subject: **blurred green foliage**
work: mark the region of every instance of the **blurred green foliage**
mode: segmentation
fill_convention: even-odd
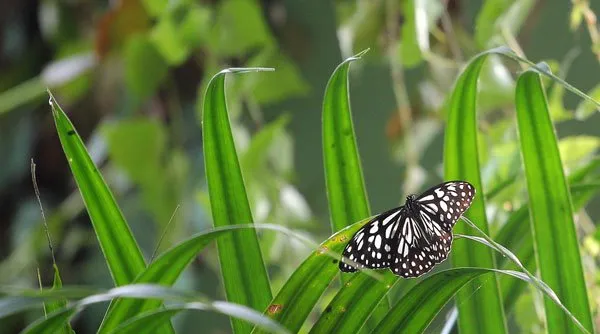
[[[369,47],[371,51],[350,72],[350,93],[356,137],[372,211],[377,213],[398,205],[407,192],[416,192],[442,180],[442,151],[448,98],[457,76],[472,56],[491,47],[505,44],[533,61],[546,61],[558,76],[600,101],[600,71],[598,26],[592,19],[600,10],[599,2],[580,0],[551,4],[525,0],[500,1],[362,0],[351,1],[291,0],[200,0],[32,1],[5,0],[0,3],[0,233],[0,286],[38,287],[36,268],[40,268],[42,285],[52,287],[54,271],[28,169],[31,157],[37,164],[38,181],[63,285],[113,286],[86,212],[60,146],[47,101],[46,87],[52,90],[71,119],[114,194],[146,259],[171,247],[193,233],[213,227],[204,172],[201,125],[203,98],[209,79],[221,69],[231,67],[273,67],[277,71],[227,78],[227,100],[232,129],[254,220],[294,228],[320,242],[331,234],[321,150],[321,109],[327,79],[341,60]],[[500,230],[513,211],[527,201],[515,121],[514,78],[523,68],[491,55],[484,65],[479,80],[478,139],[482,180],[486,191],[515,178],[485,203],[492,233]],[[556,83],[544,81],[551,114],[558,132],[560,154],[567,174],[597,158],[600,142],[600,116],[595,105],[572,94]],[[600,200],[597,196],[575,215],[593,315],[598,324],[600,303],[598,284]],[[284,235],[258,231],[260,242],[274,294],[312,250]],[[186,270],[175,286],[216,299],[225,299],[215,246],[208,246]],[[507,312],[509,330],[543,332],[543,314],[532,311],[544,304],[540,297],[526,289],[512,312]],[[187,312],[174,317],[174,328],[184,333],[201,327],[208,333],[230,331],[227,316]],[[72,324],[76,332],[94,332],[101,320],[107,305],[87,308]],[[33,311],[1,319],[0,333],[12,333],[40,316],[42,311]],[[402,295],[414,283],[400,280],[391,294]],[[429,328],[437,332],[445,325],[444,313]],[[327,291],[320,305],[325,306],[335,292]]]

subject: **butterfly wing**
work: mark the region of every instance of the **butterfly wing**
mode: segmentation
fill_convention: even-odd
[[[390,267],[394,254],[396,235],[398,232],[399,222],[405,211],[403,207],[399,207],[383,213],[375,217],[359,230],[354,235],[343,251],[342,259],[339,263],[339,267],[342,272],[353,272],[359,270],[356,268],[365,268],[378,269]]]
[[[345,247],[342,260],[339,265],[341,272],[353,272],[361,268],[379,269],[388,267],[397,275],[407,278],[420,276],[430,271],[434,265],[443,261],[447,258],[453,241],[452,228],[460,217],[469,207],[475,195],[475,188],[467,182],[461,181],[449,181],[429,189],[417,198],[413,199],[416,209],[410,212],[404,206],[386,212],[374,218],[357,232]]]
[[[421,215],[425,225],[433,234],[437,234],[436,231],[442,230],[451,233],[453,227],[462,214],[468,209],[471,204],[475,194],[475,189],[470,183],[462,181],[449,181],[429,189],[415,200],[422,206]]]
[[[424,238],[415,239],[415,237],[411,240],[406,234],[400,233],[395,256],[391,266],[392,273],[407,278],[418,277],[430,271],[437,263],[441,263],[447,258],[453,239],[452,234],[444,231],[438,236],[430,238],[431,242]],[[404,224],[403,229],[414,231],[418,229],[417,223],[411,218],[407,218],[409,221]]]
[[[407,278],[420,276],[430,271],[435,264],[443,262],[448,256],[453,241],[452,228],[460,217],[469,207],[474,197],[475,189],[469,182],[458,181],[450,181],[429,189],[416,199],[418,210],[405,218],[401,225],[396,252],[391,268],[395,274]]]

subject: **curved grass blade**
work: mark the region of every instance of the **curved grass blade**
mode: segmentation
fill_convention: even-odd
[[[104,255],[114,283],[118,286],[131,283],[135,278],[146,266],[142,253],[127,224],[111,192],[87,151],[84,144],[73,125],[68,118],[49,91],[50,103],[60,141],[71,170],[82,196],[101,248]]]
[[[336,68],[330,78],[325,91],[322,118],[324,166],[329,207],[333,232],[339,231],[349,225],[371,215],[353,126],[349,95],[349,67],[352,62],[361,58],[369,49],[347,59]],[[384,302],[378,305],[374,305],[373,319],[369,321],[369,326],[373,327],[385,314],[389,308],[389,302]],[[376,285],[381,284],[367,277],[364,280],[371,280],[370,284]]]
[[[253,221],[242,176],[230,126],[225,97],[225,77],[227,73],[232,73],[267,70],[266,69],[230,69],[222,71],[214,76],[209,83],[204,98],[202,127],[205,168],[214,226],[225,226],[245,223]],[[257,236],[255,230],[248,230],[221,238],[217,243],[221,268],[227,299],[232,302],[248,306],[257,310],[264,310],[272,298],[272,294],[267,273],[263,260]],[[252,327],[242,321],[232,319],[232,326],[235,333],[246,333],[251,331]]]
[[[505,225],[503,225],[495,239],[498,244],[504,245],[507,249],[512,249],[528,271],[534,272],[536,268],[534,248],[529,219],[529,209],[526,204],[513,213]],[[578,171],[572,174],[568,179],[571,185],[570,188],[574,211],[578,210],[588,203],[590,199],[600,191],[600,184],[593,181],[577,184],[574,183],[578,182],[583,182],[599,164],[595,161]],[[510,311],[519,297],[526,287],[525,283],[515,280],[500,280],[500,286],[503,293],[504,305],[506,312]],[[509,270],[519,268],[510,262],[506,257],[497,258],[499,267]]]
[[[545,95],[538,72],[528,71],[520,75],[517,81],[516,93],[517,120],[527,183],[532,228],[537,251],[538,266],[543,280],[556,291],[565,304],[582,322],[587,329],[592,333],[593,327],[573,217],[570,194],[563,171],[554,128],[549,114]],[[578,332],[578,330],[568,318],[554,305],[545,300],[546,319],[550,333],[563,333]]]
[[[145,271],[136,278],[135,283],[152,283],[167,286],[173,285],[183,271],[192,261],[199,252],[211,242],[230,233],[238,233],[244,230],[264,229],[283,233],[306,244],[312,248],[316,248],[317,244],[298,233],[279,225],[267,224],[237,224],[235,225],[225,226],[208,231],[200,233],[184,241],[160,255],[155,261],[151,263]],[[161,304],[161,300],[125,299],[117,299],[111,306],[100,328],[99,333],[106,333],[112,331],[125,321],[144,312],[150,311],[158,309]]]
[[[172,317],[182,311],[189,310],[211,311],[220,313],[228,316],[232,318],[243,320],[271,333],[289,333],[286,329],[261,313],[249,308],[239,305],[226,302],[215,301],[209,304],[196,302],[183,304],[184,305],[170,306],[163,309],[145,313],[124,323],[110,334],[131,334],[154,333],[154,328],[159,325],[168,321]]]
[[[212,241],[222,235],[230,231],[227,230],[217,230],[201,233],[181,243],[165,252],[153,262],[135,279],[134,283],[153,283],[165,286],[172,286],[183,271],[200,251]],[[158,309],[161,304],[161,300],[125,299],[118,299],[112,303],[97,333],[106,333],[118,327],[122,322],[143,312]]]
[[[381,281],[377,281],[370,277],[364,274],[357,274],[345,283],[342,289],[338,292],[310,331],[312,333],[357,333],[376,309],[376,307],[385,296],[392,286],[398,281],[398,277],[386,270]]]
[[[477,141],[476,100],[479,74],[488,53],[483,53],[473,59],[458,79],[450,99],[445,137],[444,162],[444,175],[446,180],[457,179],[468,181],[477,189],[480,194],[484,193],[481,180]],[[462,333],[506,333],[506,327],[503,307],[496,276],[484,284],[478,281],[472,282],[468,288],[462,289],[457,296],[459,315],[459,327]],[[481,245],[466,243],[457,243],[453,245],[452,262],[454,267],[472,267],[495,268],[495,258],[489,249]],[[484,199],[482,195],[476,196],[470,208],[465,215],[477,223],[478,227],[488,233],[488,223],[486,217]],[[466,227],[462,224],[457,224],[454,228],[455,233],[466,233]]]
[[[442,308],[464,285],[483,274],[492,272],[488,270],[480,268],[456,268],[433,274],[425,279],[408,291],[404,297],[395,305],[372,333],[397,333],[401,332],[412,333],[422,333],[427,327]]]
[[[166,300],[187,303],[182,307],[204,310],[208,310],[222,313],[229,316],[236,317],[265,328],[272,332],[281,333],[288,333],[285,329],[272,320],[253,310],[244,306],[226,302],[214,301],[208,301],[200,299],[196,296],[176,289],[155,285],[139,284],[123,286],[87,296],[81,300],[51,314],[46,318],[42,318],[36,321],[23,331],[23,333],[31,334],[36,333],[53,333],[58,329],[65,325],[71,318],[89,306],[94,304],[108,301],[118,298],[158,299],[166,302]],[[166,317],[162,323],[156,323],[156,326],[163,325],[170,322],[170,317]],[[60,290],[57,290],[58,293],[53,297],[60,296]],[[151,327],[155,331],[157,327]],[[48,297],[37,297],[43,299]],[[168,309],[158,311],[164,311]]]
[[[495,242],[467,219],[465,219],[469,225],[477,230],[482,234],[483,238],[467,235],[456,235],[479,243],[499,252],[508,258],[524,272],[483,268],[475,268],[469,267],[452,269],[433,274],[426,278],[410,290],[390,311],[386,317],[372,333],[394,333],[398,332],[417,333],[423,332],[441,309],[464,285],[481,275],[487,273],[497,273],[514,277],[533,285],[564,312],[583,333],[589,333],[579,321],[564,305],[552,289],[542,281],[534,276],[526,269],[518,258],[509,250]]]
[[[310,254],[289,278],[264,313],[292,332],[298,332],[311,311],[327,287],[339,271],[337,262],[339,255],[332,259],[331,254],[341,254],[346,243],[370,218],[367,218],[344,229],[334,234],[321,244],[317,250]],[[256,328],[252,333],[265,333]]]
[[[497,243],[514,252],[516,257],[520,260],[525,268],[530,272],[535,272],[535,256],[529,221],[529,209],[526,204],[513,212],[507,221],[502,227],[494,239]],[[600,167],[600,159],[592,161],[570,175],[568,179],[570,184],[573,184],[570,188],[572,196],[574,208],[577,210],[588,202],[590,198],[600,190],[600,186],[592,187],[587,186],[583,187],[579,186],[573,183],[583,182],[591,177],[598,167]],[[526,288],[526,284],[522,281],[509,279],[504,279],[499,281],[500,286],[503,296],[503,304],[506,312],[510,312],[518,298]],[[517,270],[518,266],[510,262],[507,257],[497,257],[499,267],[508,270]],[[446,327],[451,327],[456,320],[456,316],[446,323]]]
[[[457,235],[457,237],[465,238],[485,245],[499,252],[512,261],[522,272],[517,272],[541,292],[545,294],[554,304],[560,308],[583,333],[590,333],[587,330],[578,319],[560,300],[554,291],[544,282],[533,275],[511,251],[496,242],[484,233],[474,224],[467,219],[466,220],[469,225],[478,231],[483,237],[478,237],[470,235]],[[509,270],[499,270],[493,269],[499,272],[514,272]]]
[[[372,333],[422,333],[427,327],[443,307],[456,293],[468,283],[484,274],[502,274],[511,276],[522,280],[529,281],[529,277],[519,272],[504,270],[480,268],[463,267],[465,268],[456,268],[443,271],[430,275],[415,286],[393,307],[380,324]]]

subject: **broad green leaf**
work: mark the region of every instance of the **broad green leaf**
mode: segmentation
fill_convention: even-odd
[[[177,20],[169,16],[165,16],[153,27],[150,35],[150,39],[160,54],[165,60],[167,64],[176,66],[182,64],[188,57],[191,51],[187,44],[179,38]]]
[[[231,69],[222,71],[214,76],[208,85],[204,99],[202,128],[205,168],[214,226],[226,226],[253,222],[251,211],[248,201],[229,122],[225,94],[225,74],[247,71],[260,71],[266,69]],[[269,281],[259,245],[256,231],[250,230],[223,237],[218,242],[219,257],[224,285],[228,301],[247,306],[257,310],[264,310],[272,299],[272,295]],[[247,333],[253,328],[246,323],[238,320],[232,320],[233,329],[235,333]]]
[[[508,8],[510,7],[514,0],[486,0],[484,3],[477,16],[474,30],[475,34],[475,39],[479,47],[483,48],[490,47],[489,43],[497,32],[499,25],[497,21]]]
[[[482,54],[473,59],[457,80],[450,100],[445,138],[444,163],[445,172],[444,176],[446,180],[464,180],[472,183],[477,192],[469,210],[464,214],[487,234],[488,230],[480,171],[477,135],[476,102],[479,75],[483,64],[486,58],[486,54]],[[462,333],[506,333],[506,328],[503,307],[495,274],[485,285],[478,281],[472,282],[458,294],[457,299],[459,314],[459,328]],[[489,249],[481,245],[457,242],[453,245],[452,262],[455,267],[470,267],[495,268],[494,256]],[[457,224],[454,228],[454,233],[468,234],[468,227],[464,224]]]
[[[207,8],[201,5],[190,3],[185,4],[180,1],[176,4],[174,3],[169,6],[161,14],[149,35],[150,40],[154,45],[155,49],[168,65],[181,65],[190,55],[194,49],[201,46],[208,41],[210,36],[209,32],[211,27],[211,11]],[[150,4],[150,0],[146,0],[146,7],[153,7],[157,8],[165,5],[164,3],[158,4]]]
[[[168,222],[179,199],[174,190],[174,186],[178,185],[177,180],[170,165],[165,160],[169,163],[179,162],[171,156],[164,157],[168,154],[167,147],[167,133],[163,125],[155,120],[136,118],[103,125],[101,129],[107,141],[109,155],[114,164],[125,171],[127,175],[140,190],[145,208],[153,215],[155,222],[162,226]]]
[[[220,2],[217,10],[215,22],[209,36],[209,46],[211,50],[221,56],[228,56],[241,55],[250,50],[266,46],[273,45],[274,40],[264,19],[260,5],[256,2],[243,0],[229,0]]]
[[[101,248],[115,285],[119,286],[133,282],[136,276],[143,271],[146,265],[141,252],[110,190],[104,181],[98,169],[93,162],[76,130],[53,96],[50,93],[50,103],[60,141],[71,170],[82,196]]]
[[[593,333],[593,323],[591,317],[575,228],[570,195],[563,170],[554,128],[550,118],[545,95],[539,74],[528,70],[520,76],[517,82],[516,95],[517,118],[528,190],[531,222],[537,253],[538,266],[543,280],[556,292],[559,297],[589,331]],[[578,328],[550,301],[545,300],[546,319],[550,333],[564,333],[579,332]]]
[[[165,78],[168,72],[167,64],[153,43],[144,35],[139,36],[137,35],[132,37],[125,47],[124,59],[125,63],[125,82],[128,88],[133,94],[137,98],[136,102],[141,102],[155,93]]]

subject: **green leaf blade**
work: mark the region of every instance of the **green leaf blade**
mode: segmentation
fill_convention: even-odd
[[[517,81],[516,99],[518,127],[527,182],[532,228],[537,251],[538,266],[543,280],[555,291],[564,304],[582,323],[592,333],[593,326],[574,223],[570,194],[563,170],[555,133],[549,114],[545,94],[541,84],[539,74],[529,71],[522,74]],[[544,300],[549,333],[576,333],[580,330],[550,301]]]
[[[67,306],[67,299],[61,299],[60,300],[44,302],[44,311],[46,315],[54,312],[63,308]],[[54,272],[54,278],[52,290],[62,289],[62,281],[58,267],[54,262],[53,266]],[[68,322],[60,326],[54,331],[57,333],[62,333],[66,334],[75,333]]]
[[[217,230],[198,234],[168,250],[151,263],[146,270],[135,279],[135,283],[150,283],[159,284],[165,286],[172,286],[180,275],[199,252],[213,240],[230,231]],[[117,299],[110,307],[103,321],[98,333],[107,333],[116,328],[124,321],[146,311],[151,311],[159,308],[162,302],[160,300],[128,299]]]
[[[486,269],[474,268],[457,268],[440,272],[432,275],[426,278],[410,290],[389,312],[379,325],[372,333],[396,333],[400,332],[413,333],[422,333],[441,309],[463,286],[477,277],[490,271]]]
[[[357,333],[361,328],[372,313],[380,310],[384,317],[389,307],[385,309],[381,309],[377,307],[390,289],[397,282],[398,277],[386,270],[381,281],[378,281],[364,273],[356,274],[344,284],[342,288],[327,307],[324,312],[312,328],[310,333]]]
[[[347,242],[369,219],[368,218],[358,223],[354,224],[333,235],[320,245],[318,249],[311,253],[294,272],[284,285],[266,310],[265,314],[278,322],[292,332],[298,332],[323,293],[339,271],[337,261],[332,261],[331,254],[340,254]],[[253,333],[266,333],[255,329]]]
[[[354,131],[351,113],[348,89],[348,80],[349,66],[352,61],[359,59],[366,52],[365,51],[342,62],[336,69],[330,78],[326,88],[323,106],[322,122],[323,132],[323,149],[325,168],[326,185],[330,210],[332,229],[335,232],[370,215],[370,211]]]
[[[146,266],[142,253],[125,220],[114,197],[87,151],[83,142],[73,125],[52,95],[50,93],[50,102],[59,138],[71,170],[82,196],[91,221],[114,282],[118,286],[131,283],[135,278]]]
[[[483,231],[488,234],[488,225],[486,217],[479,162],[478,158],[476,108],[477,84],[480,72],[487,55],[486,52],[474,58],[458,79],[451,97],[449,108],[445,139],[444,160],[444,174],[446,180],[464,180],[470,182],[478,192],[470,208],[465,215]],[[484,285],[476,280],[458,294],[459,326],[462,333],[506,333],[505,317],[496,276]],[[482,245],[461,242],[453,244],[452,257],[454,267],[469,267],[496,268],[494,258],[490,249]],[[459,223],[454,228],[454,233],[469,234],[468,226]]]
[[[204,99],[202,124],[205,166],[212,213],[215,227],[249,223],[253,221],[242,176],[230,126],[225,97],[225,74],[232,72],[255,71],[261,69],[229,69],[221,72],[214,76],[208,85]],[[264,310],[272,298],[272,294],[268,277],[260,249],[256,232],[252,229],[223,237],[217,242],[223,279],[228,300],[235,303],[248,306],[257,310]],[[232,320],[232,325],[235,333],[248,333],[253,328],[249,324],[239,320]]]
[[[361,164],[356,141],[350,104],[349,89],[349,73],[350,65],[353,61],[358,60],[369,50],[367,49],[347,59],[336,68],[330,78],[325,91],[323,106],[322,119],[324,166],[329,207],[333,232],[338,231],[353,223],[370,216],[370,211]],[[377,321],[383,317],[389,308],[389,302],[385,301],[378,306],[374,305],[373,319],[369,319],[369,327],[374,327]],[[379,286],[377,282],[368,277],[363,278],[369,282],[365,286]],[[365,275],[361,273],[357,275]]]

